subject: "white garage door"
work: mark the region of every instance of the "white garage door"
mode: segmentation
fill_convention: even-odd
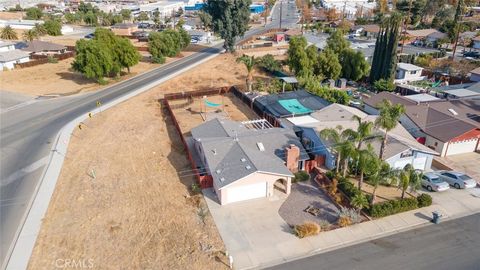
[[[266,197],[266,191],[267,183],[265,182],[259,182],[261,183],[252,184],[243,186],[227,188],[227,203],[230,203],[242,201],[257,198]]]
[[[462,142],[449,143],[448,148],[446,155],[445,156],[465,153],[474,152],[477,143],[477,139],[471,139],[473,140],[460,141]]]
[[[425,157],[418,157],[420,158],[415,158],[413,162],[413,167],[414,169],[418,169],[423,171],[425,169],[425,165],[427,158]]]
[[[411,162],[411,159],[408,159],[404,160],[400,160],[395,162],[394,164],[394,168],[398,169],[402,169],[408,164]]]

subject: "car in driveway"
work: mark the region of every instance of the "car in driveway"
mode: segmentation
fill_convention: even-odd
[[[424,187],[429,191],[435,191],[439,192],[447,190],[450,188],[448,183],[440,179],[440,177],[436,174],[432,172],[430,172],[423,174],[421,183],[423,187]]]
[[[438,173],[438,177],[439,176],[441,180],[445,181],[451,185],[458,189],[463,188],[472,188],[476,186],[477,184],[475,180],[474,180],[469,176],[465,174],[460,172],[449,171],[445,171]]]

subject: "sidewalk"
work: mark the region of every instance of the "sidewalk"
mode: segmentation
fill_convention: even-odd
[[[207,203],[228,251],[234,259],[235,269],[256,269],[270,266],[359,243],[382,237],[421,226],[432,224],[430,221],[433,211],[438,211],[443,215],[443,219],[457,218],[480,212],[480,188],[464,190],[456,190],[452,189],[442,193],[433,193],[434,204],[428,207],[414,210],[359,224],[326,232],[322,232],[317,236],[299,239],[292,234],[284,221],[278,214],[278,210],[282,203],[282,199],[275,200],[261,199],[243,203],[221,206],[215,201],[211,190],[205,191]]]

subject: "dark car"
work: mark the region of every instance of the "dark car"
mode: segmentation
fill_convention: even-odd
[[[470,51],[472,52],[466,52],[462,55],[465,57],[469,57],[473,58],[478,59],[480,58],[480,52],[474,51]]]
[[[94,37],[94,33],[91,33],[86,35],[85,34],[84,38],[89,39],[93,38]]]

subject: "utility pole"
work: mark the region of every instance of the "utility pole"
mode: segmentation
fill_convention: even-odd
[[[267,20],[269,12],[268,11],[269,9],[268,0],[266,0],[265,3],[264,19],[265,23],[264,27],[268,26],[267,25]]]
[[[456,27],[455,32],[456,30],[455,37],[455,41],[453,50],[452,55],[452,60],[454,60],[455,55],[459,38],[460,32],[460,23],[462,22],[462,18],[463,14],[462,13],[462,9],[460,9],[460,12],[459,21],[456,22]]]
[[[280,0],[280,11],[279,24],[279,28],[282,29],[282,12],[283,4],[283,0]]]

